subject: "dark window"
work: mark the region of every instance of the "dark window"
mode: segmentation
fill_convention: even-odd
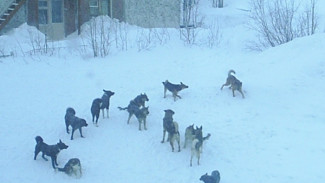
[[[38,16],[39,20],[39,24],[48,24],[48,13],[47,9],[40,9],[39,12],[39,18]]]
[[[39,8],[43,7],[47,8],[48,4],[47,6],[47,1],[39,1],[38,4]]]
[[[99,4],[98,0],[90,0],[89,3],[90,11],[90,15],[93,16],[98,16],[99,14]]]
[[[59,23],[63,22],[63,15],[62,11],[63,9],[62,10],[63,6],[62,8],[63,3],[62,2],[64,1],[60,0],[52,0],[52,23]]]

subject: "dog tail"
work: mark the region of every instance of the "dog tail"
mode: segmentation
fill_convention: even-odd
[[[123,107],[125,108],[119,107],[118,108],[118,109],[123,110],[127,110],[129,108],[127,107]]]
[[[58,171],[65,172],[65,168],[57,168]]]
[[[42,137],[40,136],[36,136],[35,139],[37,144],[44,142],[43,141]]]
[[[235,74],[236,74],[234,70],[232,68],[231,70],[229,70],[228,75],[229,77],[232,73]]]
[[[209,132],[206,137],[203,137],[203,141],[208,140],[210,138],[211,134]]]

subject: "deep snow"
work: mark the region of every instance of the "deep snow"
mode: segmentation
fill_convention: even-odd
[[[285,183],[324,182],[325,158],[324,136],[325,126],[325,99],[324,95],[325,65],[325,33],[319,33],[312,36],[297,39],[287,44],[272,48],[260,53],[252,52],[245,49],[246,40],[254,38],[254,34],[246,28],[247,12],[237,9],[247,9],[247,2],[228,1],[222,10],[209,8],[204,4],[207,21],[217,14],[223,37],[219,46],[213,49],[195,46],[187,47],[173,39],[168,44],[140,52],[133,49],[112,54],[104,58],[81,57],[76,50],[62,50],[59,56],[19,56],[0,60],[1,86],[0,129],[0,182],[106,182],[123,183],[128,182],[157,183],[176,182],[180,183],[199,182],[199,177],[205,173],[217,169],[221,172],[221,182],[226,183],[242,182]],[[202,125],[204,134],[211,133],[211,137],[204,145],[200,166],[193,162],[193,167],[189,167],[190,149],[184,149],[180,152],[172,152],[168,143],[161,144],[163,109],[171,109],[175,111],[174,119],[179,123],[181,136],[181,146],[183,146],[185,128],[193,123],[198,126]],[[59,153],[58,162],[61,168],[70,158],[77,157],[82,161],[83,175],[79,180],[53,170],[50,162],[45,162],[39,154],[35,162],[33,158],[36,135],[41,135],[47,144],[55,144],[60,139],[70,146]],[[118,106],[124,107],[137,95],[144,92],[148,95],[150,113],[147,119],[147,131],[138,131],[138,123],[133,116],[129,125],[126,124],[127,112],[117,110]],[[98,127],[92,126],[90,110],[92,100],[102,95],[102,89],[112,90],[116,93],[111,99],[110,119],[103,119],[101,114]],[[65,132],[64,117],[66,107],[73,107],[79,117],[85,118],[90,125],[83,130],[85,138],[81,139],[77,131],[73,142]],[[234,69],[238,78],[243,82],[243,87],[246,98],[242,99],[239,93],[233,98],[230,89],[219,90],[225,80],[229,69]],[[173,102],[170,92],[164,100],[162,81],[167,80],[176,83],[183,82],[190,87],[180,92],[182,99]],[[28,34],[21,33],[17,30],[27,31],[23,25],[9,36],[1,36],[0,40],[9,47],[15,47],[14,43],[18,38],[23,48],[28,46]],[[55,44],[69,45],[78,42],[73,35],[69,39]]]

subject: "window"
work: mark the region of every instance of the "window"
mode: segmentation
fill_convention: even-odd
[[[97,0],[90,0],[89,3],[90,11],[90,15],[93,16],[98,16],[99,14],[99,1]]]
[[[62,23],[63,21],[63,6],[62,8],[63,4],[63,1],[61,0],[52,0],[52,23]]]
[[[38,4],[39,8],[39,14],[38,18],[39,24],[48,24],[48,5],[47,0],[39,0]]]

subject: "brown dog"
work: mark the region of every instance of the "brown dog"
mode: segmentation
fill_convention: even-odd
[[[234,94],[235,90],[236,90],[240,92],[243,98],[245,98],[245,97],[242,91],[242,82],[237,79],[236,77],[232,75],[232,73],[235,74],[235,71],[234,70],[230,70],[228,73],[228,76],[225,84],[222,85],[221,90],[222,90],[224,86],[228,86],[230,85],[231,90],[232,88],[233,97],[235,97],[235,92]]]

